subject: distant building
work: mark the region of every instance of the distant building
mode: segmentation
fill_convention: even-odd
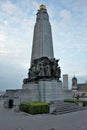
[[[85,89],[84,88],[86,84],[87,83],[79,83],[81,84],[77,84],[77,90],[81,91]]]
[[[86,83],[79,83],[77,82],[77,78],[74,76],[72,79],[72,87],[73,97],[78,97],[76,96],[82,97],[87,96],[86,85]]]
[[[78,92],[80,97],[87,97],[87,83],[80,83],[82,84],[77,84],[77,92]]]
[[[63,90],[63,99],[71,99],[72,97],[72,90],[69,90],[68,79],[68,74],[64,74],[63,77],[63,84],[62,82]]]
[[[72,79],[72,88],[73,92],[75,90],[77,90],[77,78],[74,76]]]
[[[69,75],[65,74],[63,76],[63,88],[66,90],[68,90],[68,76]]]

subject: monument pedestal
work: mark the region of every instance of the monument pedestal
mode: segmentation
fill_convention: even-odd
[[[58,81],[54,79],[43,79],[45,80],[40,80],[37,82],[36,83],[32,82],[25,84],[23,84],[22,89],[29,89],[29,90],[33,89],[33,91],[31,92],[37,91],[37,93],[35,94],[39,95],[35,97],[39,98],[35,100],[46,102],[56,101],[59,100],[63,100],[63,96],[62,91],[63,93],[62,88],[62,82],[60,81]],[[33,93],[32,96],[31,98],[33,98]]]
[[[43,101],[47,102],[59,100],[62,100],[62,83],[60,81],[54,80],[43,80],[45,81],[41,80],[40,79],[38,86],[39,84],[38,88],[39,86],[40,96],[40,100]]]

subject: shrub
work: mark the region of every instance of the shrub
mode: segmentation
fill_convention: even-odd
[[[22,103],[21,103],[19,107],[20,111],[28,112],[29,110],[29,103],[24,102]]]
[[[19,107],[21,111],[22,111],[32,114],[36,114],[49,113],[49,104],[44,102],[25,102],[21,103]]]

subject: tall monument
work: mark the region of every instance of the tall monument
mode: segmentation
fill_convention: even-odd
[[[53,50],[52,35],[51,30],[51,26],[49,21],[49,17],[47,12],[46,7],[45,5],[41,5],[40,8],[37,13],[36,21],[34,29],[33,43],[32,50],[31,62],[36,59],[43,57],[54,58]]]
[[[35,94],[35,90],[40,101],[47,101],[58,100],[56,99],[61,98],[61,92],[62,86],[61,81],[59,80],[61,76],[61,70],[58,63],[59,61],[54,58],[53,46],[52,37],[51,26],[49,20],[49,16],[47,12],[46,6],[44,5],[40,5],[40,7],[37,13],[36,21],[34,29],[33,41],[32,50],[31,59],[31,63],[28,74],[28,78],[26,78],[23,80],[23,84],[22,88],[25,89],[31,89],[33,90]],[[33,96],[32,97],[33,99]]]

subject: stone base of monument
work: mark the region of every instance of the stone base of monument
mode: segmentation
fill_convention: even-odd
[[[18,111],[18,107],[20,103],[25,102],[29,102],[29,101],[33,102],[34,101],[38,101],[38,91],[36,86],[32,86],[32,87],[29,88],[31,89],[18,89],[10,90],[6,90],[4,102],[4,107],[9,108],[9,104],[10,106],[9,101],[11,100],[14,102],[10,105],[13,106],[10,108],[14,108],[15,111]]]
[[[19,111],[18,107],[21,102],[31,102],[29,101],[33,102],[34,101],[49,102],[49,103],[60,100],[63,100],[63,96],[62,83],[61,81],[54,79],[40,79],[39,81],[35,82],[31,82],[24,84],[23,83],[22,89],[6,90],[6,94],[5,94],[6,96],[4,102],[4,106],[8,108],[9,108],[10,102],[8,101],[12,100],[13,101],[11,105],[13,106],[10,108],[14,108],[15,111]]]
[[[47,79],[41,80],[41,79],[37,82],[31,82],[24,84],[23,83],[22,89],[25,89],[32,90],[32,92],[38,91],[37,92],[36,94],[37,99],[36,100],[40,101],[49,102],[59,100],[63,100],[63,96],[62,83],[61,81],[57,81],[56,79]],[[33,92],[32,94],[31,99],[33,99]]]

